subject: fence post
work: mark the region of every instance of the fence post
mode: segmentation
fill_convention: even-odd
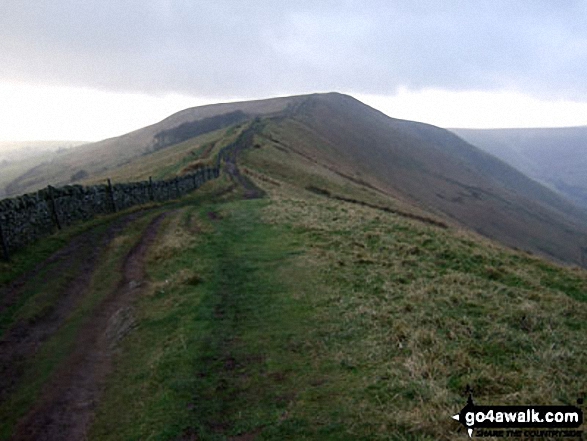
[[[108,185],[108,193],[109,193],[112,206],[112,210],[115,214],[117,211],[117,209],[115,201],[113,189],[110,178],[107,179]]]
[[[150,200],[152,201],[154,200],[154,196],[153,185],[152,178],[150,175],[149,180],[149,192]]]
[[[175,186],[177,198],[180,198],[179,183],[179,179],[177,176],[175,179]]]
[[[55,201],[53,192],[53,188],[49,185],[47,188],[48,191],[50,204],[49,204],[51,211],[52,217],[58,229],[59,230],[63,229],[62,228],[60,220]]]
[[[2,225],[2,218],[0,218],[0,241],[4,258],[6,261],[10,261],[10,256],[7,243],[5,238],[4,235]]]

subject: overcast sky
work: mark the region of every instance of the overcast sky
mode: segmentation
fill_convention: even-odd
[[[0,139],[96,139],[117,135],[157,121],[182,108],[214,102],[326,91],[346,92],[394,117],[413,119],[446,127],[499,127],[587,125],[587,1],[495,0],[365,1],[169,0],[0,0]]]

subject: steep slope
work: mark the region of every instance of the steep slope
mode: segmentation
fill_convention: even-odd
[[[556,190],[577,204],[587,209],[587,149],[587,127],[570,127],[566,128],[508,129],[477,130],[473,129],[450,129],[455,133],[472,144],[500,158],[529,176]]]
[[[336,94],[310,96],[286,117],[272,118],[267,128],[269,138],[279,141],[281,148],[289,148],[352,177],[429,211],[449,217],[460,224],[508,245],[538,252],[553,258],[584,265],[587,230],[587,217],[585,213],[550,190],[542,186],[496,158],[472,146],[446,130],[420,123],[392,119],[350,97]]]

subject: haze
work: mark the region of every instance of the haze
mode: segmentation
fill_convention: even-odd
[[[55,139],[96,140],[121,134],[151,124],[180,109],[210,103],[326,91],[346,92],[391,116],[425,122],[444,127],[547,127],[587,125],[587,32],[585,28],[587,1],[521,3],[504,1],[394,2],[342,2],[198,1],[88,1],[81,3],[71,0],[24,2],[20,0],[4,0],[0,5],[0,83],[1,119],[0,140],[44,140]]]

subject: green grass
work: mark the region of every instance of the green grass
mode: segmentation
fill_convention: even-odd
[[[208,133],[146,155],[136,158],[127,164],[115,167],[96,173],[82,183],[88,185],[102,183],[108,178],[115,182],[124,182],[140,180],[147,180],[151,177],[157,180],[167,179],[180,174],[185,167],[198,163],[209,164],[221,148],[234,140],[239,132],[236,125],[228,129],[223,129]]]
[[[79,298],[75,306],[58,329],[48,340],[43,343],[31,359],[17,361],[20,365],[21,377],[16,389],[12,391],[4,402],[0,404],[0,439],[8,439],[18,419],[28,411],[40,397],[43,387],[50,380],[52,375],[72,351],[79,330],[101,302],[119,283],[121,275],[120,269],[124,258],[138,239],[154,213],[142,217],[130,224],[102,254],[99,265],[91,276],[90,286],[86,292],[79,293]],[[56,301],[54,290],[64,286],[67,278],[73,275],[69,270],[67,274],[42,284],[44,277],[43,272],[39,276],[39,280],[31,284],[29,288],[31,294],[21,300],[17,314],[13,316],[13,321],[23,320],[28,321],[42,318],[38,314],[47,314],[46,308],[51,308],[50,301]],[[75,271],[75,267],[70,270]]]
[[[240,168],[268,194],[264,200],[239,200],[243,190],[224,192],[231,185],[226,175],[166,208],[171,210],[148,257],[148,279],[144,294],[134,306],[135,326],[116,349],[118,353],[90,433],[89,439],[160,440],[190,439],[327,440],[446,440],[466,436],[451,416],[465,405],[467,385],[472,387],[478,404],[573,404],[586,393],[587,347],[584,337],[587,328],[586,271],[561,267],[532,256],[501,247],[474,234],[451,227],[443,229],[385,211],[312,193],[305,188],[312,185],[349,198],[410,212],[412,207],[299,155],[285,153],[266,139],[256,138],[261,147],[247,151]],[[38,375],[54,363],[48,355],[63,352],[75,328],[73,323],[43,348],[45,356],[31,372]],[[109,273],[114,284],[117,254],[108,253],[97,275]],[[91,305],[78,314],[90,313]],[[35,400],[32,392],[25,399]]]
[[[279,186],[260,180],[271,197],[269,201],[246,201],[186,206],[166,227],[160,243],[151,251],[151,293],[140,302],[140,324],[128,338],[91,433],[97,439],[174,439],[192,436],[210,440],[247,436],[270,440],[293,439],[354,439],[417,440],[452,439],[461,429],[450,417],[464,405],[466,385],[473,387],[477,402],[491,404],[572,404],[584,391],[587,361],[583,336],[587,321],[587,305],[573,293],[585,286],[585,274],[496,246],[463,232],[440,229],[374,209],[319,197],[281,182]]]
[[[305,324],[303,315],[276,275],[296,253],[295,245],[275,228],[259,222],[259,201],[187,208],[171,221],[172,236],[165,236],[153,252],[151,264],[152,290],[139,306],[141,326],[124,342],[124,353],[99,412],[93,432],[97,439],[170,439],[194,431],[206,439],[223,439],[223,435],[255,431],[276,420],[286,411],[288,400],[279,394],[290,371],[297,369],[294,360],[286,354]],[[209,219],[210,211],[221,218],[214,221]],[[116,412],[120,408],[128,409],[125,413]],[[198,235],[190,234],[196,228]]]

